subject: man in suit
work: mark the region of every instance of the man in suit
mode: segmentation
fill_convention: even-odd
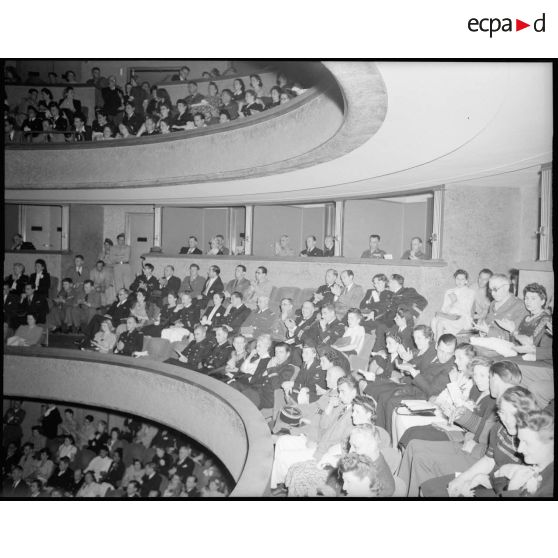
[[[270,299],[273,286],[267,277],[268,273],[267,267],[260,266],[256,269],[255,276],[255,281],[251,282],[251,284],[245,295],[245,302],[246,306],[253,310],[257,309],[257,304],[259,297],[264,296]]]
[[[179,292],[181,283],[180,279],[173,274],[175,270],[173,265],[168,265],[164,267],[163,277],[159,281],[159,287],[161,291],[161,298],[164,304],[166,302],[166,298],[169,292],[173,292],[176,294]]]
[[[2,496],[6,498],[22,498],[29,497],[30,493],[28,486],[23,479],[23,469],[19,465],[15,465],[12,470],[11,477],[11,482],[6,483],[2,492]]]
[[[171,477],[175,474],[178,474],[184,483],[188,477],[193,474],[196,464],[196,463],[191,457],[192,449],[190,445],[186,444],[180,446],[178,450],[178,458],[175,464],[170,468],[169,473]]]
[[[4,123],[5,132],[4,137],[5,144],[17,144],[22,143],[22,133],[20,130],[16,130],[16,123],[14,119],[10,117],[5,120]]]
[[[305,257],[323,257],[323,250],[322,250],[316,246],[317,240],[314,235],[311,235],[306,238],[306,249],[300,252],[300,256]]]
[[[34,246],[31,242],[23,241],[23,237],[18,233],[13,236],[12,241],[13,239],[11,250],[15,251],[28,250],[35,250]]]
[[[92,127],[85,124],[86,120],[84,115],[80,113],[75,113],[73,120],[73,130],[74,132],[73,137],[75,142],[87,142],[92,141]]]
[[[208,272],[208,277],[205,283],[201,294],[198,298],[201,302],[200,306],[205,306],[212,299],[214,294],[220,292],[224,292],[224,286],[220,277],[220,268],[215,265],[210,265]]]
[[[150,462],[145,465],[145,474],[142,479],[141,492],[140,492],[142,497],[148,497],[152,491],[158,491],[160,487],[162,479],[160,475],[156,471],[154,462]]]
[[[182,282],[180,287],[180,291],[188,292],[192,294],[192,299],[197,300],[201,295],[205,285],[206,279],[199,274],[200,267],[197,263],[192,263],[189,267],[189,275],[184,278]]]
[[[188,66],[184,66],[182,67],[181,67],[178,74],[174,74],[171,79],[171,81],[176,82],[186,82],[188,81],[188,77],[190,73],[190,69]]]
[[[250,286],[250,281],[246,277],[246,272],[247,270],[245,266],[240,263],[235,269],[235,279],[228,282],[225,288],[225,294],[228,299],[234,291],[239,292],[244,296]]]
[[[17,325],[23,325],[27,323],[27,314],[33,314],[37,316],[37,324],[46,324],[49,309],[47,299],[35,292],[35,286],[31,282],[25,285],[24,293],[19,304],[18,312]]]
[[[113,326],[116,327],[125,321],[130,314],[131,305],[131,301],[128,296],[128,291],[125,289],[120,289],[116,299],[104,314],[97,314],[93,315],[87,326],[82,330],[86,337],[82,340],[76,341],[73,343],[84,345],[93,339],[95,335],[100,329],[102,322],[107,319],[111,319]]]
[[[69,277],[62,279],[62,287],[57,295],[53,300],[54,304],[48,317],[49,326],[56,332],[60,331],[65,332],[72,324],[72,311],[76,302],[77,297],[82,290],[74,290],[73,280]]]
[[[188,240],[188,246],[181,247],[179,254],[187,254],[198,255],[203,254],[201,250],[198,246],[198,239],[194,236],[190,236]],[[198,269],[199,271],[199,266]]]
[[[75,333],[79,329],[85,329],[88,324],[101,306],[101,294],[95,290],[93,281],[90,278],[84,281],[83,289],[76,294],[73,307],[71,309],[71,317],[72,327]]]
[[[247,319],[251,312],[252,311],[243,304],[243,297],[241,293],[236,291],[232,291],[230,296],[231,302],[224,315],[223,326],[226,327],[229,332],[235,334],[239,331],[241,326]]]
[[[344,319],[348,310],[351,308],[358,308],[364,296],[364,291],[362,287],[354,282],[354,274],[352,270],[344,270],[341,274],[341,280],[343,284],[343,289],[337,283],[332,289],[334,296],[336,314],[340,320]]]
[[[85,259],[81,254],[77,254],[74,259],[74,265],[67,268],[65,273],[65,277],[71,278],[73,284],[73,288],[77,291],[82,290],[85,280],[90,279],[90,271],[88,267],[84,264]]]
[[[70,490],[72,486],[74,477],[74,471],[69,467],[70,461],[68,457],[61,457],[58,466],[52,475],[48,480],[47,489],[61,489],[64,493]]]

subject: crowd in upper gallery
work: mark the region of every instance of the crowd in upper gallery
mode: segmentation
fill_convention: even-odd
[[[233,77],[237,71],[230,67],[227,74],[221,75],[217,69],[202,73],[203,85],[189,77],[190,69],[184,65],[176,75],[172,76],[172,83],[184,83],[184,95],[173,104],[167,90],[162,85],[151,85],[146,81],[140,82],[134,74],[123,88],[119,87],[115,76],[103,77],[99,67],[92,68],[92,77],[85,83],[96,88],[94,112],[79,99],[79,88],[74,88],[75,74],[70,71],[65,73],[66,85],[61,99],[55,99],[48,83],[42,87],[30,87],[26,95],[19,99],[6,98],[4,115],[5,129],[5,143],[56,143],[102,141],[140,137],[148,137],[200,129],[241,119],[247,118],[286,103],[306,90],[300,83],[295,82],[282,72],[277,73],[275,84],[268,89],[264,88],[260,74],[251,74],[248,80],[238,77],[233,80],[231,88],[220,89],[215,79],[223,77]],[[8,72],[9,83],[16,83],[14,75],[15,69]],[[52,73],[48,76],[56,81],[57,77]]]

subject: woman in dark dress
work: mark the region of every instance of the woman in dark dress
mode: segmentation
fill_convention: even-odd
[[[51,281],[50,275],[47,270],[47,266],[45,260],[41,259],[37,259],[35,262],[35,272],[31,274],[30,278],[30,282],[35,286],[35,293],[39,294],[45,297],[48,297],[50,289]]]
[[[160,312],[159,317],[154,324],[144,326],[143,331],[144,335],[155,337],[161,337],[162,330],[168,328],[173,321],[177,321],[179,317],[176,311],[178,305],[177,302],[177,295],[173,292],[169,292],[167,295],[167,300],[168,304],[163,306]]]

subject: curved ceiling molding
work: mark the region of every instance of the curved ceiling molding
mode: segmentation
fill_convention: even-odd
[[[343,156],[366,142],[381,126],[387,113],[387,95],[384,82],[375,64],[371,62],[357,63],[329,63],[322,67],[320,82],[308,92],[287,104],[247,119],[220,126],[185,134],[99,144],[75,145],[19,146],[6,150],[6,189],[44,190],[95,188],[133,188],[198,183],[264,176],[308,167]]]

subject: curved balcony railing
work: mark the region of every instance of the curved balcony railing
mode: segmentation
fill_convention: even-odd
[[[95,406],[136,415],[182,432],[209,449],[222,461],[236,482],[232,497],[258,497],[264,495],[268,487],[273,457],[273,447],[269,430],[260,412],[247,398],[232,388],[205,375],[178,367],[153,361],[113,355],[92,354],[60,349],[23,349],[10,348],[4,356],[4,396],[32,398]]]
[[[7,191],[38,190],[118,189],[175,185],[261,176],[302,168],[339,157],[359,146],[379,129],[387,113],[387,95],[382,78],[374,63],[353,63],[349,71],[344,70],[341,63],[324,63],[314,87],[287,103],[247,118],[194,130],[156,136],[102,142],[8,145],[5,152],[6,186]]]

